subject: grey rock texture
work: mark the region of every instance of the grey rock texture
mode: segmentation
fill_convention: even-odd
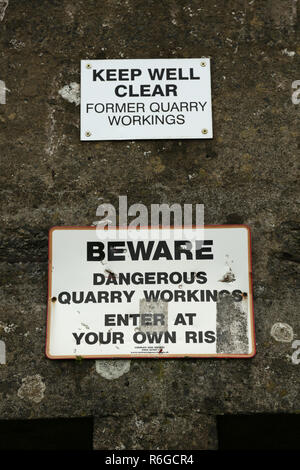
[[[296,175],[299,152],[299,105],[292,102],[293,82],[300,79],[299,4],[293,0],[269,0],[265,1],[223,0],[216,2],[168,0],[126,0],[54,0],[26,1],[10,0],[2,4],[0,15],[0,80],[6,84],[6,104],[0,104],[1,259],[0,340],[5,343],[6,361],[0,364],[0,419],[95,416],[94,449],[157,449],[209,449],[217,447],[215,416],[224,413],[292,413],[300,411],[299,365],[292,361],[292,342],[277,341],[269,334],[275,322],[290,325],[296,340],[300,336],[299,315],[299,263],[300,257],[299,182]],[[98,205],[103,202],[118,205],[118,195],[127,195],[129,205],[140,201],[148,206],[152,203],[204,204],[206,224],[246,223],[251,227],[253,248],[254,306],[256,328],[257,355],[251,360],[131,360],[130,371],[110,381],[97,372],[94,361],[50,361],[45,356],[48,229],[55,225],[92,225]],[[79,141],[79,108],[76,104],[76,83],[80,82],[80,59],[151,58],[178,58],[211,56],[214,135],[213,140],[83,142]]]

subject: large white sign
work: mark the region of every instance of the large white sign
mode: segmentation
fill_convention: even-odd
[[[252,357],[255,353],[254,325],[252,301],[250,241],[249,229],[243,226],[209,226],[194,230],[194,237],[190,240],[177,229],[172,229],[168,239],[161,239],[161,229],[143,229],[143,240],[130,235],[126,229],[109,231],[109,235],[93,227],[55,227],[50,230],[49,251],[49,288],[46,355],[51,359],[83,357],[87,358],[168,357]]]
[[[188,139],[213,138],[212,119],[210,59],[206,58],[197,59],[152,59],[130,60],[81,60],[81,140],[114,140],[157,139]]]

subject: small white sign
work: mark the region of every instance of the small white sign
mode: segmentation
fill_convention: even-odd
[[[143,229],[143,239],[132,238],[126,229],[110,230],[108,235],[95,227],[55,227],[50,230],[49,251],[49,289],[47,327],[46,354],[49,359],[70,358],[119,358],[142,357],[146,358],[215,357],[246,358],[255,355],[255,348],[251,272],[250,233],[246,226],[208,226],[195,229],[195,236],[189,240],[177,229],[171,229],[169,239],[161,239],[161,229]]]
[[[147,139],[205,139],[213,137],[212,120],[210,58],[199,58],[197,59],[151,59],[129,60],[81,60],[81,140],[124,140]]]

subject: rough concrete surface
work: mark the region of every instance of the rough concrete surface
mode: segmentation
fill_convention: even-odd
[[[191,448],[216,448],[215,416],[224,413],[295,413],[300,411],[299,362],[291,360],[298,355],[291,343],[300,337],[299,314],[299,281],[300,241],[298,160],[299,154],[299,103],[292,101],[293,82],[300,79],[299,4],[296,0],[216,0],[210,3],[199,0],[100,0],[11,0],[0,2],[0,79],[5,85],[0,105],[1,255],[0,340],[5,343],[0,363],[0,419],[95,416],[94,449]],[[129,371],[110,380],[97,372],[94,361],[51,361],[45,357],[48,229],[55,225],[92,225],[98,205],[103,202],[118,205],[118,195],[128,195],[128,203],[204,204],[206,224],[246,223],[252,230],[254,295],[257,353],[253,359],[164,360],[132,360]],[[150,58],[190,58],[211,57],[214,136],[212,140],[188,140],[80,142],[78,92],[81,59]],[[291,341],[279,341],[271,335],[273,324],[287,324]]]

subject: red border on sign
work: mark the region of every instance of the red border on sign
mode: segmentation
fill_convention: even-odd
[[[248,233],[248,262],[249,284],[250,319],[250,326],[252,342],[252,351],[248,354],[170,354],[164,355],[163,353],[151,354],[141,354],[111,355],[104,355],[78,356],[74,355],[64,356],[52,356],[49,351],[50,345],[51,307],[53,306],[52,295],[52,235],[55,230],[96,230],[97,226],[54,226],[49,230],[48,251],[48,284],[47,307],[46,342],[45,354],[48,359],[78,359],[78,357],[85,359],[158,359],[193,358],[244,358],[242,359],[254,357],[256,353],[255,326],[253,300],[253,287],[252,264],[251,239],[251,235],[250,226],[243,224],[239,225],[205,225],[204,229],[233,228],[245,228]],[[110,227],[110,230],[128,229],[128,227]],[[139,228],[144,229],[159,228],[163,229],[165,227],[154,227],[144,226]],[[196,229],[204,227],[192,225],[190,228]],[[183,227],[170,227],[172,229],[181,228]]]

